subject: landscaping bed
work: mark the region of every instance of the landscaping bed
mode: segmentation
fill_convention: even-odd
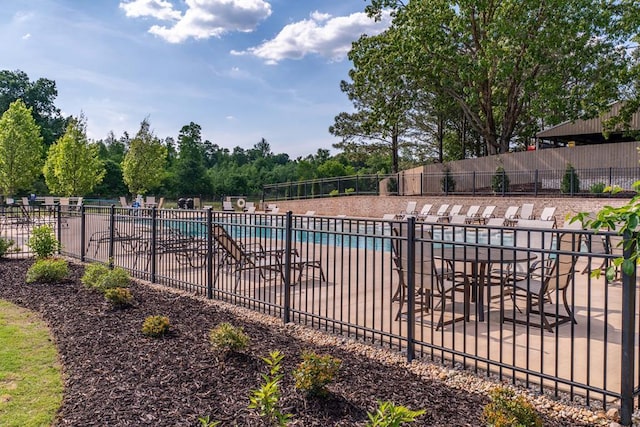
[[[70,263],[71,278],[56,284],[25,284],[25,275],[33,260],[0,260],[0,297],[40,313],[53,332],[65,373],[64,400],[56,424],[62,426],[198,426],[200,417],[208,416],[223,426],[267,426],[254,409],[248,409],[250,393],[261,386],[262,376],[269,371],[263,360],[274,349],[284,354],[279,408],[284,412],[292,414],[291,426],[363,426],[380,401],[391,401],[395,404],[427,411],[412,425],[423,426],[482,426],[482,409],[490,401],[486,394],[448,386],[444,381],[417,374],[400,361],[397,354],[362,345],[363,351],[354,351],[352,341],[321,334],[296,325],[283,325],[281,321],[212,301],[142,283],[134,283],[131,288],[135,303],[128,308],[114,309],[99,292],[87,289],[80,282],[84,266]],[[292,372],[301,360],[303,351],[332,355],[343,362],[326,398],[311,398],[295,388]],[[251,340],[245,352],[225,356],[214,350],[209,341],[209,331],[223,322],[242,327]],[[162,315],[170,318],[171,332],[162,338],[147,337],[140,331],[145,318],[151,315]],[[586,425],[576,421],[543,414],[544,426]]]

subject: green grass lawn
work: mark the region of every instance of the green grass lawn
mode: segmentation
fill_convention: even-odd
[[[63,391],[61,368],[58,362],[56,350],[47,327],[33,312],[21,308],[0,299],[0,426],[8,427],[49,426],[53,421],[62,401]]]

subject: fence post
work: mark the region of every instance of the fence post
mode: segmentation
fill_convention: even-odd
[[[283,317],[283,321],[285,324],[290,322],[290,316],[291,272],[291,260],[292,240],[293,236],[292,229],[292,211],[288,211],[286,215],[285,240],[284,265],[283,264],[284,272],[284,298]]]
[[[206,271],[207,277],[207,298],[212,300],[213,296],[213,236],[212,232],[213,218],[213,209],[211,208],[206,209],[207,213],[207,267]]]
[[[110,207],[110,212],[109,225],[110,223],[109,232],[109,236],[108,257],[108,265],[111,270],[114,266],[114,255],[115,233],[115,206],[113,203]]]
[[[81,228],[80,233],[80,261],[85,263],[85,255],[86,239],[85,224],[86,226],[85,206],[83,203],[80,207],[80,213],[81,217],[80,226]],[[58,222],[61,222],[61,219],[59,218]]]
[[[57,249],[57,253],[60,254],[61,252],[61,247],[60,243],[62,234],[62,226],[61,207],[59,203],[57,206],[58,213],[57,228],[58,245]]]
[[[539,173],[538,169],[535,170],[534,181],[534,193],[537,198],[538,195],[538,185],[537,187],[539,177]]]
[[[407,220],[408,231],[407,232],[407,290],[407,361],[410,362],[414,359],[415,355],[415,243],[415,219],[413,216],[409,216]]]
[[[621,393],[620,416],[622,425],[631,425],[632,419],[634,397],[634,384],[635,376],[634,372],[635,336],[635,303],[636,295],[635,291],[636,283],[636,270],[634,265],[632,274],[628,275],[622,271],[622,306],[621,339]],[[627,229],[624,234],[623,255],[624,259],[629,259],[636,250],[635,245],[635,236]]]
[[[609,187],[612,187],[613,183],[612,182],[612,173],[613,175],[612,167],[609,167]],[[610,198],[613,194],[613,191],[609,191],[609,196]]]
[[[503,167],[501,172],[502,176],[502,185],[501,183],[502,196],[504,197],[506,193],[506,187],[505,183],[506,177],[506,172]]]
[[[151,283],[156,283],[156,261],[157,227],[157,208],[154,206],[151,211],[151,245],[151,275],[150,279]]]
[[[474,197],[476,194],[476,172],[474,169],[472,179],[472,193]]]

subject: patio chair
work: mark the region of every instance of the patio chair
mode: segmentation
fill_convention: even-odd
[[[160,198],[157,205],[157,209],[162,209],[164,202],[165,198],[164,197],[160,197]]]
[[[120,204],[122,208],[129,208],[131,207],[128,203],[125,196],[120,196],[119,198]]]
[[[505,277],[504,283],[505,291],[512,299],[514,303],[513,314],[512,318],[505,316],[505,310],[501,309],[501,322],[509,321],[530,326],[543,328],[551,332],[560,324],[568,322],[577,323],[567,299],[568,290],[574,279],[575,262],[577,258],[573,253],[579,250],[580,242],[574,233],[561,233],[558,237],[558,252],[550,256],[550,254],[544,254],[542,259],[533,264],[525,276],[512,275]],[[552,293],[556,293],[556,304],[559,305],[561,297],[566,314],[561,314],[558,306],[552,311],[545,310],[545,306],[552,304]],[[515,317],[515,311],[520,312],[517,302],[518,298],[526,299],[525,319]],[[536,314],[540,316],[540,322],[531,321],[530,314]]]
[[[555,229],[556,226],[557,228],[557,224],[555,216],[556,207],[545,207],[541,213],[540,216],[540,220],[547,221],[552,221]]]
[[[55,212],[55,200],[53,196],[45,196],[44,199],[43,206],[48,213],[52,213]]]
[[[414,287],[415,291],[414,295],[408,295],[408,242],[406,238],[406,224],[402,224],[400,228],[392,227],[393,238],[391,247],[394,267],[398,274],[399,283],[392,300],[400,303],[395,319],[399,320],[406,313],[403,309],[409,298],[413,298],[417,313],[428,313],[431,309],[440,313],[436,326],[436,330],[461,320],[468,321],[470,312],[470,284],[465,274],[455,274],[452,264],[441,261],[436,263],[433,256],[432,243],[429,238],[430,234],[428,231],[423,231],[422,226],[416,227],[416,238],[428,240],[417,242],[415,246],[414,259]],[[459,317],[455,311],[455,302],[461,302],[455,296],[458,291],[463,291],[463,314]],[[446,303],[447,299],[451,301],[452,308],[448,309]]]
[[[471,205],[465,214],[466,220],[467,223],[471,223],[475,222],[478,218],[478,214],[480,207],[479,205]]]
[[[222,204],[222,210],[225,212],[234,212],[235,210],[232,201],[228,200],[224,200]]]
[[[284,279],[282,260],[283,250],[270,251],[266,251],[259,244],[254,251],[248,250],[239,242],[234,239],[221,225],[216,224],[212,226],[212,235],[217,244],[220,253],[214,279],[214,287],[217,282],[222,271],[229,269],[236,277],[236,281],[234,291],[237,290],[242,274],[247,271],[257,271],[261,279],[265,280],[268,278],[264,272],[275,273]]]
[[[417,215],[416,219],[418,220],[422,220],[427,216],[429,215],[433,206],[433,204],[427,203],[425,204],[424,204],[420,211]]]
[[[488,283],[493,286],[497,286],[501,284],[506,276],[514,276],[518,278],[523,278],[532,273],[532,269],[540,266],[539,261],[549,255],[544,252],[552,249],[553,241],[553,233],[550,231],[553,225],[550,221],[534,220],[524,220],[518,220],[517,227],[513,230],[509,230],[513,235],[514,246],[527,249],[533,257],[529,260],[513,264],[506,267],[501,265],[496,267],[492,266],[489,269],[489,279]],[[491,298],[497,298],[502,295],[496,292]]]
[[[534,213],[533,215],[534,208],[534,204],[528,203],[523,203],[521,209],[520,207],[520,212],[517,218],[520,219],[526,219],[524,220],[534,219]]]
[[[396,219],[405,219],[409,216],[415,216],[417,213],[416,209],[417,205],[417,201],[408,201],[405,210],[401,211],[396,217]]]
[[[452,206],[449,212],[450,217],[451,216],[455,215],[459,215],[462,210],[463,205],[457,204]]]
[[[518,212],[520,208],[519,206],[509,206],[506,210],[504,214],[504,224],[507,226],[512,226],[516,224],[518,216]]]

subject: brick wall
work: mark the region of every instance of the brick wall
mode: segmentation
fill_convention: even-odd
[[[425,203],[432,203],[435,209],[443,203],[454,204],[463,204],[463,214],[470,205],[479,205],[483,208],[488,205],[496,205],[495,216],[502,216],[508,206],[526,203],[535,203],[534,215],[539,215],[543,208],[549,206],[556,206],[556,218],[559,223],[563,222],[566,215],[581,212],[596,212],[606,205],[615,206],[620,206],[626,203],[629,199],[617,198],[579,198],[539,197],[535,198],[517,197],[426,196],[422,197],[400,196],[344,196],[313,199],[272,202],[278,204],[281,213],[291,210],[294,214],[303,214],[308,211],[315,211],[317,215],[335,216],[343,214],[348,216],[374,218],[381,218],[386,213],[399,213],[405,209],[408,201],[416,201],[418,212]]]

